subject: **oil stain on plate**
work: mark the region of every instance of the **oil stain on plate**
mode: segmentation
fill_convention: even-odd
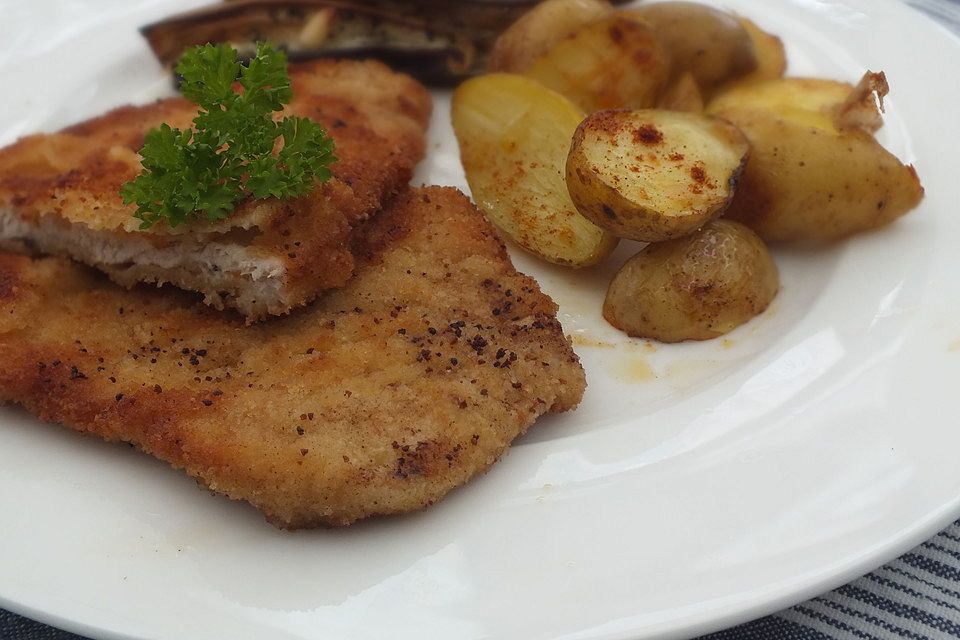
[[[613,348],[616,346],[611,342],[609,342],[592,338],[582,333],[575,333],[571,336],[571,340],[574,346],[602,348]]]
[[[634,356],[622,360],[615,365],[614,375],[625,382],[636,383],[648,382],[656,379],[657,376],[650,364],[645,359]]]

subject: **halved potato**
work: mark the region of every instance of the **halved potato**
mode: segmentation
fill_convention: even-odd
[[[751,72],[757,67],[757,60],[750,34],[734,16],[703,4],[692,2],[671,1],[644,5],[626,11],[648,22],[664,44],[672,59],[672,76],[677,77],[688,71],[703,89],[712,88],[725,81]]]
[[[712,99],[707,107],[707,113],[719,113],[740,108],[763,110],[825,129],[848,130],[858,129],[873,133],[882,126],[883,99],[890,90],[884,73],[867,71],[856,86],[844,82],[813,78],[784,78],[729,88]]]
[[[572,136],[584,114],[567,99],[528,78],[509,74],[490,74],[464,82],[453,95],[452,118],[467,179],[474,199],[492,222],[522,247],[553,263],[578,267],[595,264],[607,256],[617,244],[617,239],[582,216],[571,202],[564,179],[564,165]]]
[[[731,90],[708,104],[708,110],[736,124],[750,140],[752,151],[738,191],[726,215],[747,224],[766,241],[825,242],[887,224],[918,206],[924,191],[914,168],[905,165],[878,143],[871,133],[882,123],[878,98],[888,89],[883,74],[868,73],[857,87],[834,81],[786,78]]]
[[[648,24],[620,13],[593,23],[570,37],[560,40],[523,73],[567,97],[587,113],[609,108],[644,108],[654,106],[667,82],[670,70],[670,59],[660,41]]]
[[[719,220],[711,223],[695,234],[682,239],[649,245],[623,265],[610,284],[603,307],[604,317],[614,326],[633,336],[669,342],[711,339],[725,334],[765,310],[779,290],[778,270],[763,242],[746,226],[727,220]]]
[[[725,216],[751,226],[765,241],[816,243],[827,242],[887,224],[916,207],[922,199],[924,191],[914,167],[905,165],[888,151],[868,132],[861,130],[841,132],[831,128],[812,126],[806,121],[756,109],[738,108],[722,112],[722,116],[737,125],[750,140],[752,151],[739,188]]]
[[[714,97],[707,106],[707,113],[722,113],[731,109],[741,107],[765,110],[790,117],[802,118],[814,126],[824,126],[832,128],[835,111],[853,93],[854,87],[849,83],[823,79],[791,77],[738,86],[728,89]],[[815,118],[817,114],[824,117]]]
[[[660,97],[657,107],[661,109],[680,111],[695,113],[701,113],[704,109],[704,102],[702,94],[696,81],[691,73],[686,72],[671,82]]]
[[[658,110],[618,111],[598,112],[588,117],[577,129],[566,165],[567,184],[573,201],[584,216],[619,237],[650,242],[664,241],[688,235],[724,211],[733,196],[740,175],[749,153],[749,144],[737,128],[722,120],[697,114]]]
[[[498,37],[491,51],[487,67],[492,71],[521,72],[530,67],[533,62],[558,42],[612,12],[612,5],[605,0],[545,0],[523,15]]]

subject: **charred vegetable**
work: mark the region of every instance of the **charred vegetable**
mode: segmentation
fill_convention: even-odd
[[[446,84],[480,73],[485,69],[489,52],[499,34],[537,2],[528,0],[235,0],[176,15],[145,26],[141,30],[159,60],[170,68],[187,48],[205,43],[228,42],[240,51],[241,55],[252,56],[258,41],[266,40],[285,51],[292,60],[323,57],[378,58],[427,82]]]

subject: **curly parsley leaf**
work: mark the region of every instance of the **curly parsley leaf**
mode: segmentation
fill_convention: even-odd
[[[215,221],[227,218],[239,202],[247,198],[291,198],[309,192],[317,182],[331,179],[330,167],[336,160],[333,140],[318,123],[302,117],[287,117],[277,121],[272,116],[293,98],[285,54],[265,43],[258,44],[257,55],[244,65],[239,62],[236,51],[228,45],[204,45],[187,51],[177,65],[183,95],[200,107],[191,129],[181,130],[165,124],[148,132],[141,153],[143,171],[120,190],[125,204],[137,203],[135,215],[143,230],[163,220],[173,228],[193,218]],[[233,89],[238,80],[243,91]]]

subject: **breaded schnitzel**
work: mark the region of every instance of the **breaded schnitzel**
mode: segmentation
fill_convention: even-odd
[[[236,315],[212,311],[189,293],[140,287],[125,292],[92,270],[62,258],[36,258],[0,252],[0,399],[19,403],[43,419],[110,440],[128,442],[192,475],[214,491],[252,503],[276,525],[290,528],[348,524],[363,517],[405,512],[429,505],[492,464],[542,413],[569,410],[579,403],[585,386],[584,373],[555,316],[556,307],[531,278],[516,272],[494,230],[467,198],[452,188],[412,189],[370,222],[355,247],[357,274],[346,286],[285,317],[248,326]]]
[[[119,188],[140,172],[138,151],[148,130],[162,123],[188,129],[197,107],[182,98],[172,98],[142,107],[124,107],[53,134],[29,136],[0,151],[0,242],[23,241],[41,252],[68,256],[106,271],[115,281],[129,287],[140,281],[166,283],[203,293],[207,303],[219,309],[236,308],[250,320],[287,312],[312,300],[320,291],[342,286],[353,273],[353,259],[349,247],[354,228],[408,182],[413,169],[424,153],[426,128],[431,109],[430,95],[419,83],[376,62],[320,61],[289,66],[294,96],[284,113],[310,117],[321,123],[335,140],[338,163],[333,166],[334,178],[304,197],[288,200],[265,199],[242,202],[231,217],[216,224],[197,220],[172,229],[163,223],[142,232],[132,215],[136,207],[123,205]]]

